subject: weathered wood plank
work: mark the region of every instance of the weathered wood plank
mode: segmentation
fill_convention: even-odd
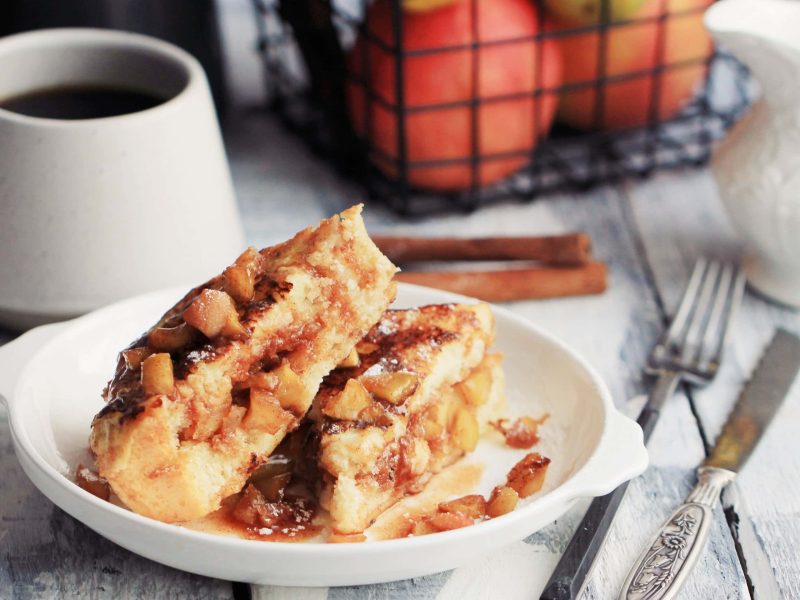
[[[732,517],[743,523],[740,542],[757,597],[773,598],[776,583],[785,597],[800,598],[800,570],[794,549],[800,544],[800,439],[797,435],[797,423],[800,416],[800,384],[796,384],[780,413],[736,483],[740,493],[727,496],[733,508]],[[675,282],[685,281],[696,257],[702,254],[735,260],[740,256],[741,248],[726,218],[711,177],[703,171],[685,177],[665,175],[641,186],[629,188],[629,192],[658,287],[667,308],[672,311],[678,302]],[[708,388],[692,393],[693,403],[707,438],[713,442],[725,421],[742,385],[749,376],[765,345],[778,324],[800,334],[800,316],[797,312],[769,303],[759,296],[749,291],[734,327],[730,348],[716,381]]]

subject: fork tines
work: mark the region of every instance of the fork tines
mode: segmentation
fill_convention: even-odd
[[[740,269],[734,265],[700,257],[695,265],[677,312],[668,330],[652,352],[648,366],[650,370],[673,370],[682,371],[699,382],[710,380],[717,371],[729,329],[742,298],[745,279]]]

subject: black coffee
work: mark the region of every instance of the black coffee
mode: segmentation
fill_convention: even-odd
[[[52,88],[0,100],[0,108],[24,115],[36,117],[59,119],[89,119],[109,117],[138,112],[154,107],[164,102],[164,99],[143,92],[120,89],[87,88]]]

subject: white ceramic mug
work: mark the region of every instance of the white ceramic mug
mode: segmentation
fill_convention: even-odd
[[[31,117],[0,108],[0,325],[20,329],[48,321],[68,318],[130,295],[179,283],[199,283],[232,261],[245,244],[222,141],[206,78],[199,63],[186,52],[170,44],[145,36],[122,32],[87,29],[53,29],[0,38],[0,101],[40,90],[62,87],[97,87],[135,90],[166,99],[162,104],[139,112],[96,119],[66,120]]]

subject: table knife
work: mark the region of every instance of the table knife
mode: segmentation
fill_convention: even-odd
[[[800,368],[800,338],[780,328],[773,338],[750,380],[744,388],[713,449],[698,471],[698,483],[686,500],[666,521],[652,543],[639,557],[623,585],[619,600],[669,600],[674,598],[703,551],[712,524],[713,508],[718,504],[721,490],[735,479],[736,474],[743,466],[781,405]]]

